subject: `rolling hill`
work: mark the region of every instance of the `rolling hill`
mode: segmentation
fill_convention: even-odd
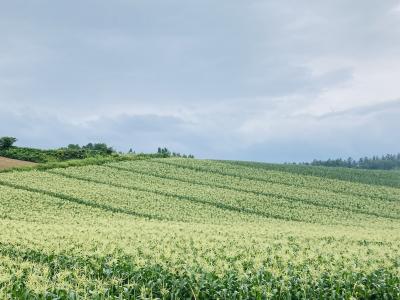
[[[83,166],[0,173],[0,298],[21,298],[70,299],[85,298],[152,299],[248,299],[351,298],[400,299],[400,198],[399,173],[332,169],[314,167],[171,158],[153,158]]]

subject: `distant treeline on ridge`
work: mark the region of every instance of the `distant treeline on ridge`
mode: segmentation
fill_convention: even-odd
[[[69,144],[68,146],[55,149],[40,149],[25,147],[18,147],[14,145],[17,140],[15,137],[0,137],[0,156],[14,159],[40,163],[47,163],[72,160],[94,158],[108,157],[125,155],[124,153],[115,151],[116,150],[104,143],[89,143],[86,145],[81,146],[77,144]],[[160,157],[173,157],[194,158],[194,156],[190,154],[188,155],[170,151],[166,148],[159,147],[157,153],[147,154]],[[126,155],[135,154],[136,154],[131,148]],[[144,153],[140,153],[139,154],[144,155]]]
[[[314,160],[310,163],[299,163],[304,165],[321,166],[334,167],[338,167],[355,168],[366,169],[387,170],[400,169],[400,153],[396,154],[387,154],[382,156],[364,157],[357,160],[350,157],[347,159],[340,159],[342,158],[337,159],[319,160]]]

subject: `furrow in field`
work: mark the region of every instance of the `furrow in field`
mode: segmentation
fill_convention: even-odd
[[[181,183],[188,183],[192,185],[196,185],[227,190],[228,191],[235,191],[241,193],[251,194],[259,196],[274,197],[290,201],[295,201],[316,206],[348,211],[378,217],[400,220],[399,205],[390,207],[387,214],[375,212],[380,208],[372,205],[369,210],[361,209],[354,209],[355,202],[353,197],[353,202],[347,205],[342,201],[342,207],[329,201],[325,203],[322,202],[323,199],[312,199],[316,195],[310,195],[312,191],[308,190],[308,195],[303,198],[299,197],[300,192],[298,188],[295,195],[288,196],[278,192],[270,192],[258,191],[238,187],[238,185],[232,186],[222,184],[208,183],[183,178],[166,174],[160,175],[147,171],[143,171],[132,168],[121,167],[114,165],[106,165],[106,167],[118,170],[157,178],[161,180],[168,180],[177,181]],[[364,205],[366,204],[365,199],[360,199],[360,202]],[[386,203],[381,203],[382,207],[385,204],[385,208],[388,208]],[[348,198],[344,198],[344,200],[351,200]]]
[[[230,209],[237,210],[244,213],[249,210],[265,216],[267,211],[267,216],[307,222],[323,222],[323,214],[329,214],[334,221],[341,222],[351,217],[354,212],[350,209],[336,209],[328,205],[315,205],[300,201],[294,201],[282,198],[249,193],[245,193],[212,186],[191,184],[190,185],[174,180],[164,179],[146,175],[132,173],[128,171],[114,170],[104,166],[97,166],[89,168],[74,168],[55,170],[50,171],[53,173],[62,174],[77,179],[94,180],[105,184],[109,184],[130,189],[140,189],[148,191],[152,191],[177,197],[186,197],[200,201],[207,201],[208,204],[226,207],[228,205]],[[357,212],[361,219],[366,219],[384,218],[382,212],[380,215]]]
[[[158,190],[154,189],[135,187],[118,183],[114,183],[81,176],[68,174],[64,172],[60,171],[46,171],[49,173],[68,178],[83,181],[99,184],[120,188],[136,191],[145,192],[151,193],[157,195],[175,198],[192,202],[203,204],[230,211],[235,212],[248,214],[262,217],[271,218],[276,218],[280,219],[285,220],[291,220],[291,219],[278,216],[276,217],[274,215],[263,212],[254,211],[243,207],[236,207],[222,203],[214,202],[205,200],[198,197],[194,197],[168,192]],[[300,219],[295,221],[301,221]]]
[[[217,160],[216,162],[237,166],[241,166],[268,171],[278,171],[301,175],[318,177],[344,181],[358,183],[388,187],[400,188],[400,172],[383,170],[361,169],[338,167],[332,167],[286,164],[276,164],[256,162],[246,161]]]
[[[172,180],[178,181],[185,185],[189,183],[192,185],[199,185],[232,191],[235,191],[242,194],[249,194],[270,197],[278,197],[292,202],[297,201],[314,205],[333,207],[339,209],[351,210],[355,212],[363,212],[378,216],[384,216],[396,219],[400,218],[400,202],[389,201],[361,196],[357,197],[339,193],[304,187],[296,187],[273,183],[267,185],[263,182],[245,179],[240,179],[233,177],[203,172],[194,172],[189,170],[156,164],[149,162],[145,164],[130,163],[112,164],[105,165],[105,167],[113,168],[121,172],[124,170],[134,173],[156,177],[160,180],[170,180],[171,185],[175,185]]]
[[[114,186],[102,183],[80,180],[63,176],[40,171],[36,171],[28,174],[35,175],[27,177],[23,172],[3,174],[1,178],[2,182],[9,183],[17,182],[24,187],[38,189],[51,192],[60,193],[76,198],[87,199],[92,202],[117,208],[132,211],[138,214],[146,215],[165,220],[205,223],[238,222],[243,221],[250,222],[254,222],[273,214],[258,211],[254,212],[249,209],[238,209],[235,207],[231,207],[226,203],[202,203],[195,198],[176,197],[165,193],[156,193],[150,188],[145,189],[123,188],[120,186]],[[274,212],[278,218],[285,219],[285,216],[281,217],[278,212]]]
[[[124,209],[104,204],[98,203],[85,199],[78,198],[65,194],[41,189],[12,183],[0,180],[0,185],[16,189],[34,193],[37,193],[67,201],[83,205],[90,207],[101,209],[108,212],[115,213],[119,213],[137,217],[140,217],[150,219],[160,219],[155,216],[149,214],[137,213],[137,212]]]
[[[245,179],[262,182],[270,184],[279,184],[287,186],[312,188],[326,191],[327,190],[337,193],[347,194],[354,196],[361,196],[371,198],[375,198],[387,201],[395,201],[400,202],[400,189],[392,187],[378,186],[332,179],[323,178],[314,176],[304,175],[300,175],[288,172],[263,170],[255,168],[251,168],[246,166],[238,166],[211,161],[202,161],[200,162],[187,159],[183,161],[174,159],[153,159],[148,162],[163,165],[185,169],[192,171],[231,177],[235,177],[239,179]]]

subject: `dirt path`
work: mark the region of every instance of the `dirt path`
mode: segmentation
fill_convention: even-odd
[[[0,170],[1,170],[14,167],[28,166],[35,165],[36,163],[24,161],[0,157]]]

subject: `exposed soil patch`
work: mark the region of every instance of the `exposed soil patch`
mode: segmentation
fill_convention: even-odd
[[[24,161],[0,157],[0,170],[16,167],[29,166],[36,165],[36,163]]]

